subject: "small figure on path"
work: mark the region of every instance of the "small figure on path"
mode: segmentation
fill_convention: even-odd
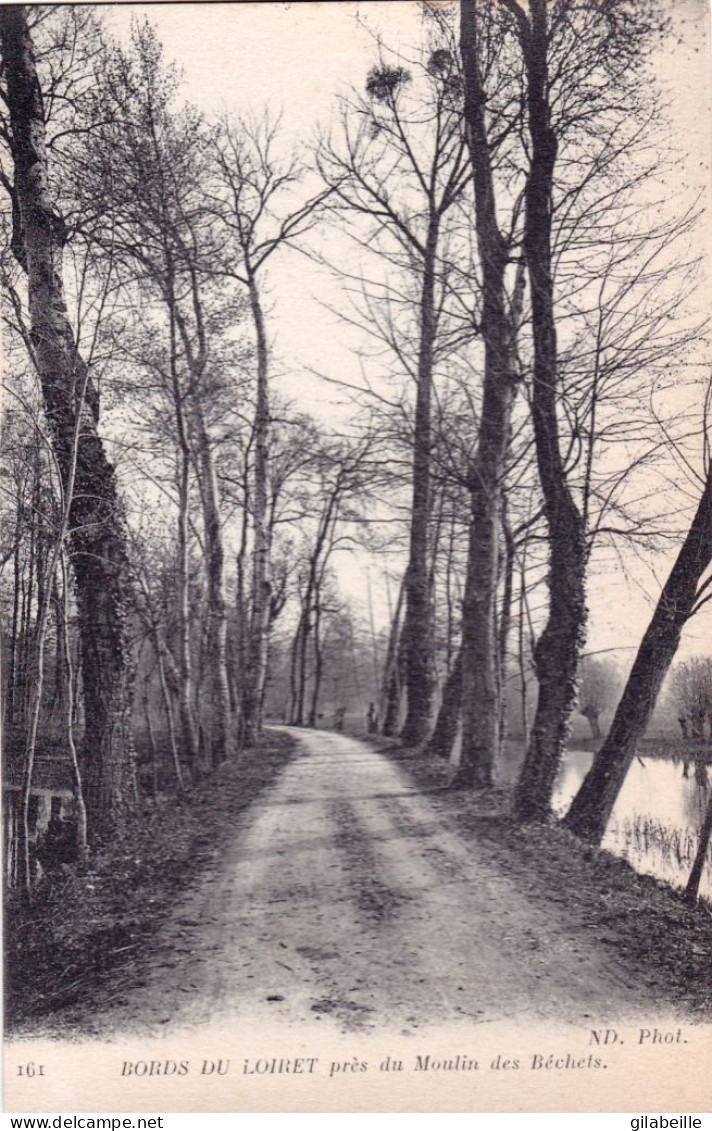
[[[346,708],[342,706],[335,710],[334,719],[334,729],[339,732],[342,732],[344,728],[344,721]]]
[[[692,737],[696,739],[704,739],[705,717],[705,713],[704,709],[697,709],[692,716]]]
[[[57,869],[62,865],[72,863],[76,858],[76,824],[64,818],[57,800],[53,797],[51,817],[44,835],[40,838],[37,849],[37,857],[45,872],[50,872]]]
[[[367,729],[369,735],[376,734],[378,733],[378,715],[374,703],[370,701],[367,716]]]

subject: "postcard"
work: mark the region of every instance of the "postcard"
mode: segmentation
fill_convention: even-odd
[[[1,460],[5,1105],[11,1113],[302,1112],[628,1112],[690,1130],[709,1105],[711,1036],[712,469],[710,315],[712,291],[710,36],[705,0],[435,0],[182,4],[0,5],[3,399]]]

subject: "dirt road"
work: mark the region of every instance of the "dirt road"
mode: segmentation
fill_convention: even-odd
[[[606,947],[581,935],[558,904],[543,906],[494,865],[485,846],[466,844],[447,820],[441,801],[420,795],[400,768],[359,741],[332,733],[299,731],[300,754],[242,818],[228,854],[217,860],[194,891],[188,891],[158,940],[142,986],[113,1011],[112,1022],[120,1027],[140,1022],[150,1030],[225,1020],[301,1025],[318,1019],[343,1031],[367,1031],[385,1026],[406,1033],[441,1023],[550,1018],[580,1024],[638,1013],[645,1007],[645,987],[632,987]]]

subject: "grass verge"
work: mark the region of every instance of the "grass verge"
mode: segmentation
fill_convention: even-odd
[[[451,820],[463,838],[486,848],[490,860],[544,907],[548,902],[559,916],[563,910],[571,930],[607,946],[631,985],[648,984],[659,994],[662,1009],[665,1004],[698,1021],[712,1021],[712,909],[702,901],[694,909],[687,906],[676,891],[655,878],[639,875],[628,862],[580,841],[559,824],[521,826],[511,818],[511,791],[499,789],[484,793],[447,789],[452,773],[450,766],[401,747],[395,740],[368,739],[383,754],[399,763],[445,817]]]
[[[95,852],[87,866],[66,867],[48,877],[39,889],[31,909],[24,907],[12,892],[7,895],[5,913],[5,1027],[8,1032],[28,1033],[42,1027],[44,1019],[60,1019],[61,1011],[81,1001],[89,1009],[93,995],[100,997],[117,971],[131,963],[172,908],[175,896],[196,878],[211,859],[234,836],[236,819],[274,779],[295,754],[298,746],[291,735],[268,731],[261,745],[245,751],[237,761],[226,763],[184,798],[164,795],[157,803],[148,799],[118,837]]]

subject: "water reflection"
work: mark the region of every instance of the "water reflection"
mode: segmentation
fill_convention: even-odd
[[[693,863],[710,787],[710,768],[698,759],[687,756],[665,758],[642,757],[633,761],[613,811],[603,842],[603,847],[628,861],[640,873],[654,876],[677,888],[684,887]],[[573,750],[568,751],[558,776],[555,789],[554,808],[558,815],[564,815],[590,766],[593,756],[591,752]],[[513,744],[508,744],[507,752],[499,771],[501,784],[512,784],[518,775],[523,753]],[[699,892],[708,900],[712,899],[712,853],[709,853]]]

